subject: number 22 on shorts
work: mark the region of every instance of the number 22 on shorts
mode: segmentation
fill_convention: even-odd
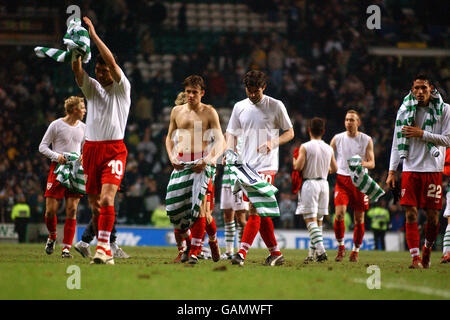
[[[110,172],[114,175],[116,175],[115,178],[120,179],[123,173],[123,162],[120,160],[112,160],[108,163],[108,167],[111,167],[112,172]]]
[[[441,185],[429,184],[428,187],[427,197],[439,199],[441,198],[442,188],[442,186]]]

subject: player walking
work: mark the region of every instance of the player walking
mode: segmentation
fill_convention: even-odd
[[[429,268],[431,251],[439,230],[439,214],[442,207],[442,175],[445,159],[445,147],[450,147],[450,118],[449,105],[443,102],[438,93],[432,90],[430,79],[424,75],[417,75],[412,82],[411,94],[406,97],[417,101],[410,107],[416,108],[414,121],[415,125],[400,125],[401,132],[394,130],[394,136],[392,145],[388,177],[386,183],[392,189],[396,186],[397,180],[395,174],[401,158],[404,158],[401,179],[401,196],[400,203],[406,210],[406,222],[405,227],[407,243],[413,260],[409,268]],[[419,243],[420,237],[417,222],[418,208],[424,209],[426,214],[425,241],[422,251],[422,259],[420,255]],[[402,156],[400,152],[406,148],[399,148],[399,140],[402,136],[408,138],[408,156]],[[433,154],[430,143],[437,147],[439,152]],[[427,130],[422,129],[429,124],[433,126]],[[395,123],[399,121],[399,114]],[[396,133],[401,133],[400,138]]]
[[[57,164],[65,164],[66,160],[63,154],[65,152],[72,152],[81,153],[81,146],[84,140],[86,125],[81,121],[84,117],[86,110],[83,98],[73,96],[65,100],[64,105],[66,116],[53,121],[48,128],[39,146],[39,151],[51,160],[50,170],[47,181],[47,188],[45,192],[46,204],[45,221],[49,234],[45,249],[47,254],[53,254],[55,247],[57,234],[56,230],[57,222],[57,213],[61,199],[65,198],[66,204],[66,219],[64,227],[64,233],[62,255],[63,258],[71,258],[70,251],[76,227],[76,219],[77,207],[82,194],[71,191],[59,183],[56,179],[55,169]]]
[[[230,173],[225,166],[222,179],[220,205],[220,209],[223,209],[226,249],[226,251],[222,257],[225,259],[232,259],[234,252],[234,244],[236,229],[235,219],[237,221],[239,229],[243,231],[245,227],[247,218],[246,216],[249,208],[248,202],[243,200],[243,192],[240,191],[234,195],[232,191],[234,184],[234,180],[230,174]],[[239,242],[241,241],[242,235],[240,231],[239,238]],[[238,143],[237,150],[240,151],[239,144],[239,138]],[[225,135],[228,140],[228,134],[226,133]]]
[[[298,158],[294,158],[293,166],[294,170],[301,171],[303,179],[303,183],[298,196],[298,205],[296,214],[302,214],[306,224],[309,234],[311,243],[314,248],[317,255],[316,261],[320,262],[327,260],[327,255],[323,244],[322,227],[323,216],[328,215],[329,193],[329,187],[327,179],[328,173],[333,173],[337,171],[337,165],[332,148],[321,139],[325,131],[325,121],[320,118],[314,118],[310,120],[308,131],[311,140],[301,145]],[[310,261],[308,256],[304,261]]]
[[[260,174],[263,179],[273,184],[274,177],[278,169],[278,147],[293,139],[294,135],[293,127],[283,102],[263,94],[266,87],[266,75],[260,71],[250,71],[244,77],[245,90],[248,98],[238,102],[234,106],[227,129],[228,137],[227,145],[236,151],[237,136],[242,136],[243,141],[242,150],[240,154],[241,159]],[[233,264],[243,265],[247,253],[259,230],[261,236],[270,252],[269,257],[265,260],[265,265],[272,266],[284,264],[284,259],[278,247],[275,237],[273,223],[270,217],[260,217],[257,213],[256,209],[250,202],[249,217],[242,238],[240,248],[232,260]],[[279,136],[280,128],[284,132]]]
[[[218,114],[212,106],[202,103],[201,99],[205,93],[205,86],[204,81],[200,76],[192,75],[184,80],[185,96],[187,103],[176,106],[172,109],[166,143],[166,149],[170,160],[174,168],[174,172],[179,171],[180,175],[184,175],[185,166],[181,163],[199,160],[192,168],[192,172],[199,173],[204,171],[207,165],[215,166],[218,158],[223,153],[225,145]],[[206,195],[203,199],[200,208],[199,215],[187,230],[176,226],[174,231],[179,253],[176,261],[185,262],[187,255],[189,264],[198,264],[198,256],[202,247],[205,230],[208,235],[212,258],[217,262],[220,258],[220,252],[216,236],[217,230],[211,211],[214,193],[213,188],[213,177],[211,177]],[[166,203],[170,203],[186,201],[188,207],[193,205],[191,201],[194,189],[184,195],[168,199],[166,196]],[[184,189],[189,181],[185,181],[173,186],[168,186],[168,192]],[[183,248],[183,240],[188,241],[188,248]],[[214,142],[210,143],[212,137],[208,137],[208,132],[212,134]]]
[[[98,225],[98,242],[93,262],[99,264],[115,264],[110,249],[110,236],[115,217],[114,204],[115,196],[124,174],[127,154],[127,150],[123,141],[127,119],[131,102],[130,92],[131,88],[130,83],[116,61],[112,53],[98,36],[90,19],[84,16],[84,21],[88,27],[90,36],[96,44],[100,54],[97,58],[95,69],[96,79],[90,78],[82,68],[80,56],[71,64],[78,85],[81,89],[87,101],[86,140],[83,149],[83,163],[86,176],[86,191],[88,195],[88,200],[93,212],[94,226]]]
[[[364,235],[364,213],[369,209],[369,199],[355,187],[351,180],[351,172],[347,160],[358,154],[363,160],[361,165],[368,169],[373,169],[375,165],[374,151],[372,138],[358,130],[361,123],[359,114],[355,110],[350,110],[346,113],[345,120],[345,125],[346,131],[338,134],[333,137],[330,144],[335,153],[338,167],[334,197],[334,202],[336,211],[334,225],[335,236],[338,243],[338,251],[334,261],[342,261],[345,255],[344,237],[345,229],[344,218],[348,206],[354,210],[354,219],[353,246],[350,258],[350,262],[357,262],[359,249],[362,243]]]

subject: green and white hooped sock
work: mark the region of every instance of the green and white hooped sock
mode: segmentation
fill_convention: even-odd
[[[445,254],[450,252],[450,224],[448,224],[446,228],[446,229],[443,240],[443,253],[445,256]]]
[[[226,249],[226,253],[234,254],[234,250],[235,230],[236,232],[235,226],[235,222],[234,220],[231,222],[225,222],[225,235]]]
[[[319,228],[317,222],[312,222],[308,223],[307,228],[309,233],[311,244],[312,247],[313,245],[316,249],[317,254],[321,254],[325,252],[325,249],[323,245],[323,240],[322,233]]]

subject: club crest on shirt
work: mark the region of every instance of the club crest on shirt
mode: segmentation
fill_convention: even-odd
[[[401,197],[404,197],[406,190],[407,189],[402,189],[401,192]]]
[[[47,183],[47,190],[50,190],[52,186],[52,183]]]

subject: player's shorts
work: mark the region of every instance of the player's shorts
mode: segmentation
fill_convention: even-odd
[[[400,205],[409,206],[413,206],[424,209],[431,209],[442,210],[442,197],[443,193],[442,178],[442,173],[438,172],[402,172],[401,193]]]
[[[334,202],[335,206],[343,205],[347,206],[356,211],[359,212],[367,211],[369,207],[369,200],[367,196],[359,191],[354,185],[351,180],[351,176],[344,176],[337,174],[336,181],[334,197]]]
[[[249,206],[248,202],[244,201],[243,200],[243,190],[239,191],[235,194],[232,193],[232,191],[231,187],[222,187],[221,192],[220,205],[220,209],[224,210],[227,209],[231,209],[234,211],[248,210]]]
[[[273,185],[274,183],[274,178],[276,174],[276,172],[274,171],[261,171],[263,172],[258,172],[258,173],[262,179],[268,182]],[[248,197],[244,194],[243,195],[243,200],[247,202],[249,201]]]
[[[62,185],[56,180],[57,176],[54,171],[58,163],[52,161],[50,166],[50,170],[47,181],[44,197],[59,199],[68,198],[82,198],[83,196],[82,194],[70,191],[70,190]]]
[[[303,179],[303,183],[300,191],[298,195],[298,202],[297,209],[295,215],[303,214],[305,218],[312,218],[314,217],[328,215],[329,197],[329,185],[326,179],[319,180],[307,179]]]
[[[119,186],[123,178],[126,166],[127,150],[123,140],[113,140],[109,141],[85,141],[83,148],[83,166],[85,174],[86,184],[86,194],[100,194],[102,185],[105,184],[113,184]]]

